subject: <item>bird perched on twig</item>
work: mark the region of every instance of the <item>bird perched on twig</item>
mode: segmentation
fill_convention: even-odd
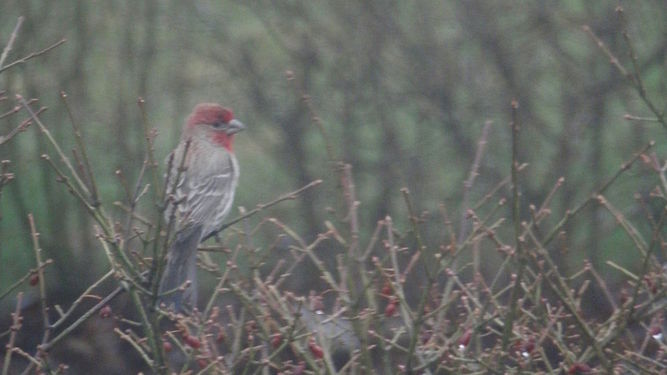
[[[239,120],[235,119],[232,111],[215,103],[202,103],[197,105],[187,119],[178,145],[168,158],[171,170],[169,172],[168,191],[175,187],[174,194],[168,199],[165,215],[168,222],[173,216],[175,236],[167,254],[167,264],[160,285],[161,301],[169,307],[173,307],[178,311],[195,308],[197,301],[196,268],[197,250],[199,244],[217,233],[231,209],[239,176],[239,166],[233,150],[234,134],[246,128]],[[190,284],[183,289],[178,288],[185,286],[188,280]],[[182,163],[184,168],[179,171]]]

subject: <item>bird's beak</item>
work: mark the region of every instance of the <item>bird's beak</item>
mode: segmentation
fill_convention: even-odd
[[[238,120],[236,119],[232,119],[227,125],[226,131],[228,135],[234,134],[243,130],[246,128],[244,124]]]

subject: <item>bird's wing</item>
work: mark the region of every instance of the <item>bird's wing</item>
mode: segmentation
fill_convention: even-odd
[[[190,213],[190,219],[197,223],[210,221],[215,222],[215,216],[226,216],[233,198],[233,172],[230,170],[224,173],[207,176],[199,181],[187,181],[188,190],[186,202],[183,208]]]
[[[204,229],[202,233],[203,237],[208,236],[210,232],[217,230],[228,213],[232,205],[238,172],[230,154],[225,153],[221,155],[212,155],[204,161],[205,165],[191,165],[184,173],[183,179],[177,186],[176,200],[182,200],[179,206],[180,223],[177,227],[182,228],[192,225],[201,225]]]

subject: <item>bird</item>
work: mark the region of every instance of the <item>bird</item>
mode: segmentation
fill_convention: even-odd
[[[197,250],[200,243],[217,234],[232,207],[239,176],[239,165],[233,147],[235,134],[245,129],[245,125],[234,117],[232,110],[215,103],[201,103],[196,105],[186,121],[178,144],[167,158],[167,192],[170,193],[166,200],[165,219],[173,229],[175,234],[167,252],[166,266],[159,287],[160,303],[179,312],[191,311],[197,305]]]

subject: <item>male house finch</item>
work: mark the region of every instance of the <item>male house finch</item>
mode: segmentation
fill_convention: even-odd
[[[197,105],[187,119],[178,145],[168,158],[172,160],[169,174],[168,189],[176,186],[175,197],[169,200],[165,213],[167,221],[175,212],[175,238],[169,249],[167,264],[160,286],[160,293],[172,291],[161,299],[169,308],[172,304],[178,310],[182,310],[184,304],[191,308],[195,308],[197,299],[196,272],[197,249],[199,244],[216,233],[220,228],[232,205],[239,175],[239,167],[233,151],[233,142],[234,134],[244,129],[244,125],[234,118],[232,111],[217,104],[203,103]],[[187,281],[191,284],[183,291],[172,292]],[[180,173],[179,180],[175,181],[182,163],[186,166]],[[189,141],[190,142],[185,159],[183,154]]]

